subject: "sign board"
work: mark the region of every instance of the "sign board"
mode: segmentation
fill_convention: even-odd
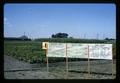
[[[78,43],[49,43],[48,48],[48,52],[47,56],[50,57],[66,57],[66,51],[67,53],[67,57],[72,58],[88,58],[88,54],[89,54],[89,58],[92,59],[112,59],[112,44],[86,44]],[[67,44],[67,48],[66,45],[66,44]]]
[[[112,59],[112,44],[89,44],[89,55],[91,59]]]
[[[66,45],[65,43],[49,43],[48,49],[48,53],[47,56],[50,57],[66,57],[65,53],[66,54],[65,52],[67,51],[65,51]]]
[[[49,44],[48,42],[42,42],[42,49],[47,49]]]
[[[73,43],[68,43],[67,46],[67,56],[71,58],[87,58],[88,56],[88,45],[87,44]]]

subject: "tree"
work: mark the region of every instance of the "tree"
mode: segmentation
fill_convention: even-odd
[[[74,38],[72,37],[68,37],[72,39]]]
[[[52,36],[50,37],[55,38],[68,38],[68,34],[66,33],[55,33],[57,34],[52,34]]]
[[[52,38],[55,38],[55,36],[56,35],[52,34]]]
[[[20,37],[22,40],[28,39],[28,37],[24,35]]]
[[[109,40],[109,38],[105,38],[105,40]]]

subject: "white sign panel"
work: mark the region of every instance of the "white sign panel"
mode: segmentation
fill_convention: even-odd
[[[47,56],[50,57],[66,57],[66,56],[70,58],[88,58],[88,54],[89,56],[89,58],[92,59],[112,59],[112,44],[88,44],[74,43],[67,43],[67,47],[66,48],[66,43],[49,43],[48,50],[48,52]],[[67,52],[66,50],[67,48]]]
[[[112,44],[89,44],[89,58],[94,59],[112,59]]]
[[[66,57],[66,54],[65,56],[66,53],[66,49],[65,51],[66,45],[65,43],[49,43],[48,49],[48,53],[47,56],[50,57]]]
[[[88,56],[88,48],[87,50],[88,46],[87,44],[71,43],[68,43],[67,46],[67,56],[71,58],[87,58]]]

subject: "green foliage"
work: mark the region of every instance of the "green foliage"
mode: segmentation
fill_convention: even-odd
[[[46,51],[42,50],[41,46],[42,48],[41,44],[43,43],[39,42],[25,41],[5,41],[4,44],[4,53],[5,55],[9,55],[14,57],[20,60],[21,60],[31,63],[39,62],[43,62],[43,61],[45,57],[45,52]]]
[[[44,57],[46,57],[45,52],[46,51],[42,49],[42,42],[48,41],[51,42],[57,42],[61,43],[65,42],[78,43],[107,43],[106,41],[100,40],[87,40],[83,39],[85,40],[79,39],[73,39],[69,38],[71,39],[67,38],[69,39],[65,38],[54,38],[56,39],[52,38],[53,39],[49,38],[51,39],[47,38],[42,38],[44,39],[39,39],[35,41],[5,41],[4,44],[4,53],[5,55],[9,55],[14,57],[20,60],[21,60],[31,63],[35,63],[46,62],[46,58]],[[65,58],[49,58],[49,62],[65,61]],[[116,58],[116,45],[117,44],[113,43],[113,57]],[[70,61],[73,60],[77,60],[75,59],[69,59]]]

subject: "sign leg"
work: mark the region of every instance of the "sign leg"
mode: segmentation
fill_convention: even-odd
[[[112,61],[112,77],[114,80],[113,71],[113,58]]]
[[[88,46],[88,79],[90,76],[90,64],[89,53],[89,44]]]
[[[68,61],[67,50],[67,42],[66,44],[66,50],[65,48],[66,52],[66,75],[65,79],[68,79]]]
[[[49,72],[49,66],[48,59],[47,55],[48,49],[46,49],[46,56],[47,68],[47,72]]]

